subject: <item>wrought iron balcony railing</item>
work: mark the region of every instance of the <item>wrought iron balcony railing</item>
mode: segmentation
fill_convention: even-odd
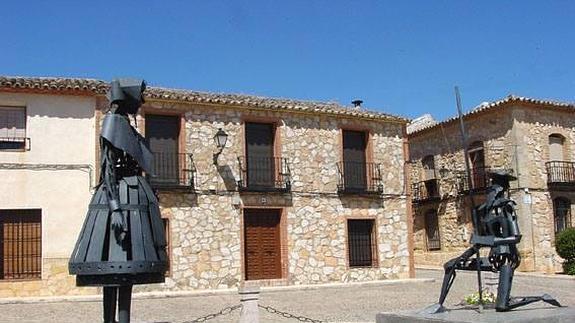
[[[238,182],[238,187],[240,191],[273,192],[289,192],[291,189],[291,173],[287,159],[279,157],[243,157],[238,157],[238,161],[240,169],[240,179]]]
[[[189,153],[168,153],[154,152],[154,176],[148,176],[151,185],[155,188],[171,189],[172,188],[185,188],[193,191],[195,188],[195,183],[196,169],[193,158],[193,155]]]
[[[412,189],[413,199],[412,197],[413,202],[418,203],[439,199],[440,198],[439,189],[439,183],[437,179],[430,179],[428,180],[422,181],[412,184]]]
[[[337,164],[339,177],[338,188],[338,193],[365,194],[379,194],[383,193],[383,182],[381,173],[380,164],[376,163],[353,162],[347,161],[342,161]]]
[[[547,177],[547,181],[548,185],[553,186],[575,186],[575,162],[561,161],[551,161],[546,163]]]
[[[457,175],[458,191],[459,193],[463,193],[468,192],[471,190],[476,191],[480,191],[484,190],[488,187],[490,183],[488,173],[491,167],[488,166],[484,167],[475,167],[471,169],[471,188],[466,171],[461,172]]]
[[[8,150],[25,151],[30,150],[31,143],[30,142],[30,138],[24,137],[0,137],[0,150]]]

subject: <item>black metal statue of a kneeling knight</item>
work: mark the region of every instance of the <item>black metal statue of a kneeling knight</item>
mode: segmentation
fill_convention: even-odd
[[[142,137],[130,124],[129,115],[135,115],[144,101],[142,95],[146,84],[141,80],[120,79],[112,81],[108,97],[110,101],[110,111],[104,118],[100,137],[101,169],[100,181],[90,203],[84,224],[69,262],[69,271],[76,276],[77,286],[103,286],[104,322],[115,322],[116,312],[116,303],[118,303],[118,318],[121,323],[128,323],[130,319],[130,309],[132,286],[138,284],[159,283],[163,282],[167,268],[166,239],[160,214],[158,201],[151,187],[142,175],[142,170],[151,175],[153,158]]]
[[[495,307],[496,311],[506,311],[538,301],[543,301],[556,306],[561,306],[558,302],[550,296],[546,294],[534,297],[511,297],[510,295],[514,271],[520,265],[520,255],[517,249],[517,245],[521,239],[515,208],[515,202],[505,195],[508,190],[510,181],[517,179],[504,171],[494,171],[487,174],[491,177],[492,184],[488,189],[486,202],[473,210],[474,224],[478,223],[478,228],[471,238],[472,247],[468,248],[462,255],[448,261],[444,266],[445,272],[441,292],[438,303],[428,307],[427,312],[435,313],[444,311],[443,303],[456,276],[457,270],[476,271],[486,271],[499,272],[499,280]],[[479,250],[484,247],[490,247],[489,257],[479,257]],[[479,280],[479,287],[481,292],[481,284]],[[472,258],[475,254],[478,257]]]

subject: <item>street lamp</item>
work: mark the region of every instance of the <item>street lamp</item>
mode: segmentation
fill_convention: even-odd
[[[224,148],[227,142],[227,137],[228,137],[227,133],[222,130],[222,128],[219,128],[217,132],[214,136],[214,141],[218,149],[218,150],[213,156],[213,161],[214,165],[218,165],[218,156],[220,155]]]

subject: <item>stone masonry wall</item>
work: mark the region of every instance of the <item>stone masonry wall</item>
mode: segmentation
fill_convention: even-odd
[[[561,270],[562,259],[555,253],[555,245],[553,199],[563,197],[571,201],[571,213],[575,215],[575,194],[570,190],[565,191],[549,189],[547,183],[547,173],[545,163],[550,160],[549,155],[549,136],[553,134],[560,134],[565,138],[563,155],[565,161],[575,161],[575,119],[572,111],[564,111],[556,109],[535,108],[516,106],[512,112],[518,129],[518,136],[522,146],[526,148],[526,157],[520,162],[525,171],[524,186],[529,188],[532,199],[531,207],[533,218],[532,239],[534,246],[534,264],[535,270],[552,272]]]
[[[147,103],[142,118],[148,113],[175,113],[184,116],[183,146],[186,152],[193,154],[197,169],[196,194],[163,191],[160,196],[162,216],[169,219],[171,230],[172,268],[165,284],[138,287],[138,290],[180,290],[228,288],[237,286],[244,281],[243,234],[243,208],[267,208],[282,209],[282,267],[284,271],[281,279],[262,283],[267,284],[312,284],[332,282],[361,281],[392,278],[405,278],[409,276],[409,256],[404,175],[403,137],[401,124],[375,121],[344,119],[320,115],[308,115],[281,112],[184,105],[168,103]],[[240,176],[240,166],[236,157],[244,155],[244,122],[261,122],[276,123],[276,154],[288,159],[292,177],[292,192],[287,194],[273,193],[239,193],[236,186]],[[384,192],[383,196],[341,196],[337,194],[338,175],[337,164],[341,159],[341,129],[369,131],[373,162],[382,164]],[[375,219],[376,230],[377,266],[372,268],[348,268],[347,220],[351,219]],[[228,142],[218,160],[218,167],[213,164],[212,157],[216,150],[213,137],[219,127],[228,134]]]
[[[38,280],[20,280],[0,281],[0,298],[11,297],[46,296],[75,295],[87,295],[97,293],[97,289],[92,287],[87,288],[85,287],[79,288],[75,286],[75,277],[68,274],[68,258],[44,258],[42,268],[42,278]]]
[[[433,155],[441,200],[417,204],[413,206],[414,225],[415,263],[425,265],[441,265],[447,260],[457,255],[469,246],[469,238],[473,230],[470,213],[471,205],[469,199],[458,195],[458,182],[465,171],[465,163],[461,135],[458,123],[452,123],[409,137],[412,183],[424,180],[422,159],[429,155]],[[512,120],[508,117],[509,113],[504,111],[496,111],[480,117],[469,118],[465,124],[469,144],[478,141],[483,142],[486,166],[497,168],[514,169],[514,150],[513,139],[511,135]],[[430,209],[437,211],[441,250],[427,252],[424,215]],[[449,171],[445,177],[441,177],[439,170],[443,168]],[[482,202],[483,196],[476,196],[474,201],[477,205]]]
[[[565,155],[567,160],[574,160],[575,124],[571,113],[556,109],[519,105],[511,105],[466,118],[466,129],[469,134],[469,143],[479,140],[484,142],[486,165],[496,168],[512,169],[518,178],[511,186],[512,199],[517,202],[518,218],[523,237],[519,247],[522,257],[522,265],[519,270],[553,272],[560,269],[561,260],[554,251],[553,207],[552,200],[554,196],[566,196],[567,193],[549,192],[547,185],[547,174],[545,166],[549,154],[548,135],[555,133],[563,135],[566,139]],[[450,174],[445,178],[439,178],[441,202],[427,203],[414,207],[414,228],[416,264],[439,265],[468,246],[469,235],[472,231],[469,215],[465,224],[461,224],[461,202],[457,195],[456,175]],[[421,159],[428,155],[434,155],[436,171],[444,167],[461,171],[465,169],[458,123],[451,123],[410,137],[410,159],[412,163],[412,181],[423,180],[423,171]],[[426,252],[425,241],[426,237],[423,216],[428,208],[436,208],[438,212],[442,250]],[[466,231],[467,237],[462,236],[462,231]],[[572,202],[572,208],[575,200],[570,197]]]

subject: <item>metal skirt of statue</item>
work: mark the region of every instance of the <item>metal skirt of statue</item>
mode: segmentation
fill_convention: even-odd
[[[141,176],[128,176],[118,180],[118,191],[122,212],[127,228],[119,245],[111,224],[112,213],[109,207],[105,184],[100,185],[92,198],[84,224],[69,263],[69,270],[71,274],[77,275],[77,286],[125,286],[137,284],[158,283],[164,282],[164,274],[167,269],[166,239],[157,199],[146,179]]]

